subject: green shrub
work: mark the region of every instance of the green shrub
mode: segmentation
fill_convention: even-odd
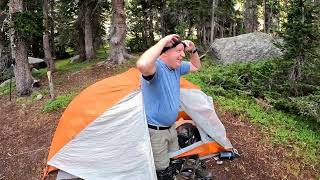
[[[289,67],[288,61],[276,59],[268,60],[253,62],[238,63],[226,65],[213,65],[207,62],[207,61],[203,63],[203,69],[198,73],[186,76],[191,80],[199,85],[214,96],[220,96],[229,97],[245,95],[263,99],[276,109],[296,115],[306,117],[304,119],[313,121],[319,123],[319,107],[320,109],[319,100],[320,93],[319,78],[314,71],[310,71],[308,75],[313,74],[309,78],[305,76],[302,80],[295,82],[289,81],[289,72],[284,71],[285,67]],[[297,93],[294,87],[300,92]]]
[[[46,76],[47,72],[47,68],[41,68],[43,69],[36,70],[32,69],[32,76],[35,78],[41,78]]]
[[[288,99],[281,98],[281,99],[276,100],[271,104],[274,104],[275,108],[281,110],[302,116],[306,117],[320,123],[320,95],[308,95],[310,96],[296,97],[292,97]]]
[[[45,112],[50,112],[60,110],[66,108],[69,103],[70,103],[74,96],[74,94],[72,93],[70,94],[58,96],[53,100],[49,100],[46,102],[45,103],[43,107],[42,106],[42,111]]]
[[[147,45],[146,39],[145,41],[143,38],[138,37],[134,37],[127,40],[126,45],[128,48],[129,46],[129,51],[132,52],[136,53],[137,52],[142,52],[149,48]]]
[[[305,161],[315,164],[320,161],[319,157],[317,153],[320,143],[320,125],[319,118],[320,98],[319,83],[317,86],[317,81],[309,81],[305,79],[294,84],[303,90],[302,95],[296,97],[292,87],[292,82],[288,81],[288,72],[282,71],[287,64],[287,61],[271,60],[262,61],[232,64],[228,65],[215,65],[211,64],[207,61],[203,62],[202,70],[196,73],[187,75],[186,78],[192,82],[200,86],[204,92],[213,97],[214,101],[218,103],[223,111],[231,111],[237,114],[241,117],[245,117],[254,123],[260,124],[263,130],[268,132],[270,139],[273,143],[289,145],[294,148],[294,152],[296,156],[302,156]],[[256,103],[257,97],[265,100],[268,105],[274,105],[267,109]],[[313,80],[317,80],[318,76],[313,76]]]

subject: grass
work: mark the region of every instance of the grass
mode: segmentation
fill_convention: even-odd
[[[49,94],[49,92],[46,87],[42,87],[42,88],[35,90],[34,90],[30,96],[18,97],[17,96],[16,102],[21,105],[29,105],[35,102],[36,101],[38,96],[41,96],[41,99],[37,99],[39,100],[43,99],[44,96],[48,94]]]
[[[303,117],[290,114],[279,111],[272,108],[270,109],[266,109],[258,104],[253,96],[249,96],[242,92],[237,92],[236,90],[230,91],[225,90],[224,88],[218,85],[209,85],[202,80],[205,78],[209,78],[208,74],[212,73],[212,66],[205,63],[202,70],[198,73],[186,75],[186,78],[192,82],[199,85],[205,93],[213,97],[214,101],[218,103],[223,111],[232,111],[238,113],[240,117],[244,117],[254,124],[259,124],[263,131],[268,132],[271,142],[275,144],[281,144],[287,146],[293,147],[293,152],[295,156],[303,158],[304,163],[309,163],[313,165],[319,164],[320,160],[319,152],[318,151],[320,147],[320,127],[316,124],[313,125],[302,119]],[[216,67],[219,72],[227,71],[225,66]],[[221,79],[226,79],[229,77],[221,77]]]
[[[104,47],[97,50],[96,54],[96,58],[89,61],[85,61],[77,63],[72,63],[70,62],[70,58],[64,59],[59,60],[55,61],[55,65],[57,72],[74,72],[79,71],[86,68],[89,68],[90,66],[106,59],[108,55],[107,50],[108,52],[108,46],[104,46]],[[32,74],[34,77],[39,78],[46,76],[47,71],[47,67],[36,71],[33,71]]]
[[[41,109],[42,112],[51,112],[65,109],[74,97],[75,97],[76,93],[69,93],[69,94],[57,96],[54,100],[48,100],[46,101]]]

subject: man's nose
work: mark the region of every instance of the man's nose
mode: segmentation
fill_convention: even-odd
[[[185,53],[186,52],[182,51],[181,56],[184,57],[185,57]]]

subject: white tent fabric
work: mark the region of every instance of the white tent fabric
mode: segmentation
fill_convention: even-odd
[[[93,180],[115,180],[124,179],[133,180],[142,179],[155,180],[156,176],[150,141],[142,103],[142,96],[141,92],[136,92],[131,94],[103,114],[94,121],[80,133],[70,142],[61,149],[48,163],[48,164],[68,173],[84,179]]]
[[[213,103],[212,98],[208,96],[200,90],[194,89],[181,89],[180,100],[181,109],[189,115],[195,123],[200,133],[202,141],[205,143],[209,141],[216,141],[226,149],[233,148],[232,144],[227,137],[225,129],[215,111]]]
[[[76,179],[79,178],[75,176],[65,172],[61,170],[59,170],[57,175],[56,180],[65,180],[72,179]]]

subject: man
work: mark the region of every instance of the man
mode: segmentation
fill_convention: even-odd
[[[168,153],[179,149],[177,134],[174,124],[179,111],[180,102],[179,98],[180,94],[180,76],[192,72],[198,71],[201,66],[200,59],[196,47],[192,41],[180,41],[178,34],[172,34],[163,38],[156,44],[143,53],[137,62],[137,67],[142,74],[142,90],[147,120],[153,153],[156,168],[158,176],[162,173],[168,171],[170,161]],[[182,61],[185,56],[184,50],[188,51],[191,55],[190,62]]]

